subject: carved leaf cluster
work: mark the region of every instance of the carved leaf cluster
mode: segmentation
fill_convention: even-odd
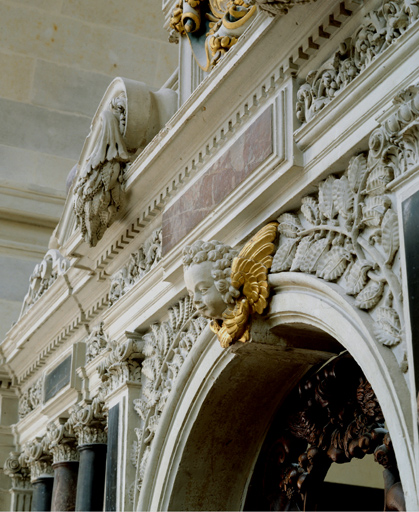
[[[366,69],[377,56],[381,54],[419,18],[419,2],[415,0],[385,0],[379,8],[368,13],[352,37],[348,38],[341,43],[337,52],[325,63],[319,69],[309,73],[304,84],[299,89],[297,95],[296,113],[301,122],[309,121],[344,90],[356,77]]]
[[[274,257],[271,272],[296,271],[315,274],[324,280],[336,282],[350,295],[354,296],[354,305],[370,312],[375,321],[375,332],[379,341],[388,346],[394,346],[401,341],[400,315],[402,310],[400,302],[401,290],[398,274],[395,269],[398,263],[399,236],[397,215],[392,206],[391,198],[386,192],[386,187],[393,174],[381,166],[381,161],[362,153],[352,158],[346,171],[340,177],[331,175],[320,183],[318,193],[303,198],[298,212],[283,213],[278,219],[280,236],[279,247]]]
[[[103,330],[104,325],[102,321],[97,327],[92,330],[91,334],[87,337],[86,342],[86,363],[88,363],[106,350],[109,346],[110,340],[107,334]]]
[[[161,258],[162,250],[162,232],[160,227],[152,233],[152,234],[136,252],[131,254],[129,261],[126,265],[112,276],[109,297],[109,305],[111,306],[129,290],[135,283],[139,281],[153,268],[157,265]]]
[[[137,467],[137,486],[140,486],[143,479],[151,443],[157,429],[160,417],[175,381],[184,362],[199,335],[209,322],[196,314],[191,297],[186,297],[169,310],[169,320],[160,324],[153,325],[150,331],[143,336],[143,343],[142,352],[145,359],[142,365],[142,373],[144,380],[140,399],[134,400],[134,407],[142,421],[142,427],[136,430],[138,438],[138,450],[136,455]]]

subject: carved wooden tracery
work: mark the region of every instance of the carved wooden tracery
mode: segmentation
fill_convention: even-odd
[[[342,464],[373,454],[375,461],[384,466],[385,510],[405,510],[404,497],[390,436],[384,425],[384,417],[374,391],[359,367],[348,353],[344,353],[302,380],[297,388],[290,395],[274,421],[261,452],[250,489],[254,500],[255,488],[263,488],[261,509],[280,510],[317,510],[317,503],[322,491],[322,484],[332,463]],[[340,510],[340,503],[334,503],[335,510]],[[382,503],[377,503],[377,511],[382,507]],[[246,509],[251,505],[248,498]],[[363,510],[361,502],[359,510]]]

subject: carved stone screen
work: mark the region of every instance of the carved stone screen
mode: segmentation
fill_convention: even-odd
[[[45,379],[45,383],[44,390],[45,388],[44,401],[46,402],[52,398],[65,386],[70,383],[70,377],[72,356],[70,355],[55,368],[51,372],[46,375]]]
[[[419,309],[419,208],[419,192],[417,192],[403,202],[402,208],[403,212],[403,223],[408,286],[408,299],[412,336],[413,351],[415,366],[415,375],[416,391],[419,390],[419,317],[418,313]]]

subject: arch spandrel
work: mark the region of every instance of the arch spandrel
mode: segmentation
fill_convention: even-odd
[[[338,286],[315,277],[296,273],[283,273],[269,277],[273,295],[267,315],[255,321],[252,328],[252,339],[250,343],[236,343],[226,350],[222,349],[213,333],[207,328],[201,333],[183,366],[164,410],[148,461],[137,510],[158,510],[201,509],[238,510],[242,509],[253,468],[273,414],[302,377],[315,364],[328,360],[344,347],[350,352],[375,390],[391,434],[406,498],[407,509],[415,509],[417,496],[414,475],[414,459],[411,450],[412,426],[408,422],[410,405],[407,385],[393,354],[375,340],[370,316],[354,307]],[[302,334],[314,340],[313,347],[301,343]]]

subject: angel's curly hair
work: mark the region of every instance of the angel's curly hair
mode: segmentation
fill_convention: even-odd
[[[183,253],[183,263],[185,270],[195,264],[199,264],[206,261],[213,262],[211,274],[214,280],[214,284],[221,295],[225,303],[229,304],[234,303],[234,299],[239,297],[240,293],[237,289],[231,286],[231,268],[233,260],[240,252],[219,241],[215,240],[207,242],[199,240],[184,248]]]

